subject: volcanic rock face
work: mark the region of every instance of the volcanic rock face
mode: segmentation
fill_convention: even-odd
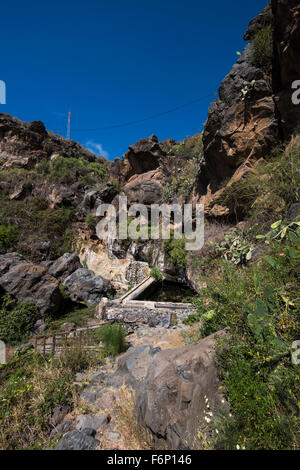
[[[81,156],[90,161],[95,161],[97,157],[77,143],[47,132],[42,122],[36,121],[29,123],[22,122],[6,114],[0,113],[0,169],[17,168],[33,168],[36,163],[43,159],[50,159],[51,156],[58,155],[66,157],[76,157]],[[103,158],[102,162],[107,162]]]
[[[55,313],[59,308],[63,300],[59,288],[59,283],[55,278],[49,275],[44,267],[40,265],[36,265],[29,262],[23,257],[17,253],[10,253],[0,256],[0,287],[6,292],[10,293],[20,302],[24,302],[35,303],[38,307],[41,315],[45,316],[51,313]]]
[[[285,139],[289,137],[291,133],[300,121],[300,106],[292,103],[291,95],[295,90],[292,89],[292,82],[300,80],[300,6],[298,0],[272,0],[272,8],[274,16],[274,52],[273,85],[275,94],[275,99],[278,109],[278,113],[280,117],[281,130]]]
[[[266,156],[272,147],[278,144],[280,138],[287,139],[300,121],[300,107],[292,104],[292,82],[300,79],[300,8],[298,0],[274,0],[255,18],[251,21],[244,37],[245,40],[252,40],[255,34],[267,24],[273,23],[274,29],[274,54],[272,67],[258,68],[252,65],[251,56],[252,43],[248,44],[237,62],[222,83],[219,90],[219,97],[210,107],[203,137],[204,151],[204,161],[200,172],[197,191],[201,195],[205,195],[203,202],[210,203],[211,197],[219,188],[222,181],[233,176],[238,179],[244,175],[243,168],[249,163]]]
[[[264,156],[277,141],[279,136],[278,125],[275,115],[275,106],[272,96],[272,90],[267,78],[263,71],[253,66],[250,61],[251,45],[248,44],[237,63],[233,67],[230,73],[223,81],[219,90],[219,98],[210,107],[203,137],[205,163],[202,168],[200,176],[200,193],[205,194],[207,190],[207,184],[210,184],[211,191],[215,192],[223,179],[231,177],[239,166],[249,159],[257,159]],[[245,82],[253,83],[247,96],[243,99],[242,92]]]
[[[49,265],[48,269],[48,273],[52,276],[58,279],[62,282],[71,274],[77,269],[81,268],[79,257],[74,253],[66,253]]]
[[[136,178],[136,185],[139,186],[144,179],[149,181],[155,175],[159,168],[161,159],[165,156],[175,142],[172,138],[162,142],[159,142],[157,136],[153,135],[145,139],[142,139],[131,146],[129,148],[128,152],[123,155],[123,159],[116,158],[110,169],[110,177],[112,181],[118,180],[121,185],[129,183],[133,184],[132,177]],[[163,175],[159,174],[157,179]]]
[[[203,424],[206,414],[213,413],[215,409],[221,407],[224,401],[220,391],[216,368],[214,364],[215,343],[216,335],[212,335],[202,340],[197,344],[178,349],[161,351],[154,355],[145,378],[137,388],[137,403],[139,420],[150,430],[155,442],[155,448],[164,449],[191,449],[195,443],[191,442],[192,436],[195,436]],[[220,332],[216,336],[224,334]]]
[[[110,282],[104,279],[100,276],[95,276],[93,272],[87,269],[80,268],[78,269],[65,279],[63,284],[67,289],[70,296],[71,300],[78,303],[82,303],[86,305],[94,305],[100,302],[101,299],[104,294],[109,291],[112,290]]]

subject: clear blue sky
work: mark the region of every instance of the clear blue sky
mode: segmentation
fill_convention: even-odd
[[[17,0],[1,3],[1,53],[0,80],[5,80],[7,87],[7,105],[0,105],[0,112],[6,112],[26,121],[42,120],[48,129],[53,129],[65,137],[68,108],[72,111],[71,138],[101,153],[102,148],[110,159],[123,154],[132,143],[154,133],[161,140],[171,137],[180,140],[201,130],[207,117],[207,110],[222,79],[226,75],[237,58],[236,52],[244,48],[243,34],[250,20],[264,8],[268,0],[253,0],[245,2],[229,0],[198,1],[194,0],[56,0],[48,1]],[[172,113],[134,125],[106,130],[95,129],[141,119],[176,107],[201,97],[207,97],[201,101]]]

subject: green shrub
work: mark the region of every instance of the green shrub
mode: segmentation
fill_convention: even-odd
[[[220,253],[224,259],[234,262],[235,264],[239,264],[243,265],[250,261],[252,256],[253,246],[249,245],[243,238],[243,234],[239,229],[235,233],[231,234],[225,235],[224,241],[220,242],[215,245],[217,253]]]
[[[4,226],[6,225],[0,225],[0,248],[2,247],[7,248],[11,246],[17,241],[19,233],[16,227],[15,227],[11,225]]]
[[[186,139],[171,147],[166,157],[161,161],[161,165],[166,178],[165,184],[163,185],[162,192],[162,198],[164,202],[171,202],[176,199],[179,203],[184,203],[191,192],[196,180],[196,178],[200,168],[200,162],[203,148],[202,137],[202,133]]]
[[[163,245],[165,255],[167,259],[168,260],[175,266],[182,267],[182,268],[186,266],[186,258],[187,256],[186,243],[185,239],[174,239],[172,235],[170,240],[164,240]]]
[[[161,272],[157,267],[153,267],[150,272],[150,276],[154,278],[159,282],[162,282],[164,278],[163,277],[162,273]]]
[[[300,139],[296,138],[284,149],[281,147],[275,148],[266,159],[258,162],[251,171],[238,181],[225,188],[219,197],[216,203],[227,206],[234,215],[237,220],[249,219],[253,226],[252,237],[268,228],[276,213],[285,215],[289,206],[300,199],[300,174],[297,170],[300,158]]]
[[[29,332],[33,327],[38,317],[38,309],[34,304],[26,303],[19,303],[8,294],[5,294],[1,301],[0,314],[0,339],[9,344],[14,345],[19,343],[27,339]]]
[[[253,65],[260,68],[269,66],[271,64],[273,55],[273,26],[270,24],[265,26],[256,33],[253,38],[251,44],[251,61]]]
[[[60,183],[67,184],[71,184],[77,181],[81,181],[85,184],[90,185],[103,180],[106,176],[106,170],[101,162],[89,162],[82,158],[75,158],[69,157],[69,158],[58,156],[49,163],[49,174],[50,178]]]
[[[115,323],[111,325],[109,324],[104,325],[99,331],[98,335],[103,344],[104,353],[107,355],[111,355],[113,356],[119,354],[125,350],[125,342],[126,332],[125,328],[121,325]]]
[[[95,228],[97,224],[97,218],[91,214],[88,214],[86,217],[85,222],[90,230],[96,229]]]

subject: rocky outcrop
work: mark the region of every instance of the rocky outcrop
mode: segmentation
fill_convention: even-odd
[[[113,290],[110,282],[104,279],[100,276],[95,276],[93,272],[87,269],[81,268],[78,269],[65,279],[63,283],[67,290],[68,294],[73,302],[82,303],[88,306],[97,304],[106,293]]]
[[[140,175],[159,169],[160,161],[167,153],[175,142],[172,138],[162,142],[159,142],[157,136],[153,135],[145,139],[142,139],[131,146],[129,148],[128,152],[124,154],[122,159],[116,158],[110,169],[110,177],[111,181],[118,181],[122,187],[125,184],[135,175]]]
[[[162,189],[162,180],[163,176],[161,171],[157,170],[153,170],[143,174],[132,177],[128,183],[122,188],[128,200],[128,205],[137,204],[142,204],[146,205],[157,204],[161,201]]]
[[[214,196],[219,189],[222,182],[226,179],[239,180],[249,169],[249,165],[258,159],[267,156],[271,148],[279,144],[281,139],[287,139],[295,129],[300,122],[300,107],[292,104],[292,83],[300,78],[300,9],[298,0],[272,0],[262,12],[251,21],[243,39],[252,41],[256,33],[268,24],[272,24],[274,28],[274,50],[272,66],[267,64],[261,67],[254,66],[251,54],[253,43],[248,44],[241,56],[221,84],[219,90],[219,97],[210,107],[203,137],[203,160],[198,180],[196,193],[201,196],[201,201],[212,209],[211,214],[226,216],[229,212],[227,207],[214,209],[214,202],[219,195]]]
[[[17,168],[33,168],[37,162],[43,159],[49,159],[55,155],[78,158],[80,156],[90,161],[96,161],[97,157],[93,154],[74,141],[68,140],[52,133],[47,132],[43,123],[39,121],[35,121],[31,123],[23,122],[6,114],[0,113],[0,169]],[[101,160],[109,165],[106,159]]]
[[[79,377],[81,383],[88,383],[81,394],[81,399],[99,413],[93,418],[79,419],[77,430],[83,431],[85,426],[95,429],[99,427],[102,431],[99,435],[102,444],[103,428],[122,434],[118,420],[118,408],[124,404],[124,397],[135,397],[135,413],[141,427],[139,431],[145,435],[145,430],[154,449],[197,449],[197,436],[199,432],[203,435],[211,431],[211,424],[216,411],[228,411],[227,404],[223,398],[214,360],[216,338],[224,335],[223,331],[208,337],[193,345],[178,347],[184,343],[182,336],[173,329],[144,327],[131,337],[134,346],[129,348],[119,359],[116,365],[112,359],[90,376]],[[106,419],[109,412],[109,425]]]
[[[219,97],[211,106],[208,113],[208,119],[203,133],[204,155],[204,162],[202,166],[199,181],[199,190],[201,194],[206,194],[209,188],[213,193],[218,189],[220,184],[224,179],[232,177],[237,169],[248,160],[261,158],[278,142],[279,134],[271,85],[266,74],[263,70],[253,66],[250,59],[251,53],[251,45],[248,45],[237,62],[222,83],[219,90]],[[244,100],[242,90],[246,87],[245,82],[252,83]]]
[[[0,256],[0,286],[4,291],[9,293],[15,297],[19,302],[24,302],[35,303],[39,309],[41,316],[45,316],[51,313],[55,313],[59,308],[63,300],[59,288],[59,284],[58,280],[48,274],[46,270],[43,266],[31,263],[17,253],[11,253]]]
[[[295,90],[292,87],[292,83],[300,79],[300,6],[298,0],[271,0],[272,8],[274,19],[274,56],[273,79],[273,86],[283,139],[287,139],[295,129],[300,122],[300,105],[296,105],[292,103],[292,94]]]
[[[82,267],[78,256],[74,253],[66,253],[53,262],[49,262],[47,268],[50,275],[58,279],[62,282],[71,274],[78,269]]]
[[[220,386],[216,367],[214,363],[215,345],[215,338],[223,333],[217,333],[202,340],[197,344],[178,349],[158,352],[154,355],[145,378],[137,387],[137,410],[140,421],[150,432],[155,444],[155,449],[191,449],[196,445],[195,437],[208,420],[211,421],[210,415],[215,413],[215,410],[226,406],[219,388]]]

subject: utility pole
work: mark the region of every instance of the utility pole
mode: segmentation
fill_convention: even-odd
[[[69,111],[68,114],[68,120],[67,135],[67,139],[70,139],[70,133],[71,117],[71,111]]]

